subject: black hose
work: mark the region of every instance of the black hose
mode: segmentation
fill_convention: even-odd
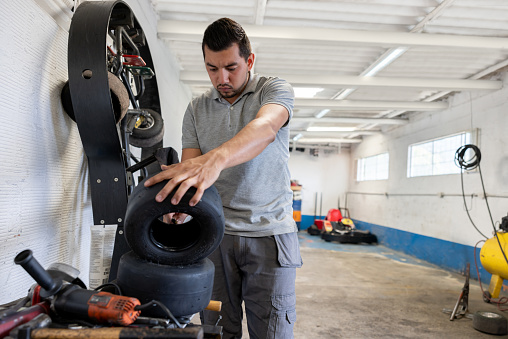
[[[99,291],[106,287],[110,286],[115,288],[116,294],[119,295],[123,295],[121,289],[119,285],[115,283],[105,283],[95,288],[94,290]]]
[[[472,170],[478,168],[480,176],[482,188],[484,195],[486,204],[494,232],[494,235],[505,260],[508,265],[508,260],[500,242],[495,226],[489,204],[485,188],[480,164],[481,160],[481,152],[479,148],[475,145],[471,144],[466,145],[462,146],[456,151],[455,158],[455,162],[457,166],[461,168],[461,175],[462,193],[467,214],[471,222],[477,231],[483,236],[487,238],[484,234],[480,232],[472,220],[466,205],[465,199],[463,179],[463,170]]]
[[[461,170],[461,181],[462,195],[465,209],[468,217],[470,221],[473,226],[484,238],[488,239],[477,227],[472,219],[467,206],[464,189],[463,170],[472,170],[479,166],[481,158],[481,153],[478,147],[474,145],[464,145],[457,150],[455,154],[455,163]],[[473,152],[473,156],[466,159],[464,158],[469,150]]]
[[[168,316],[177,326],[179,328],[183,328],[183,327],[180,323],[167,307],[162,303],[156,300],[153,300],[149,302],[135,307],[135,310],[139,310],[141,311],[154,307],[159,306]]]
[[[480,165],[481,157],[481,152],[479,148],[475,145],[471,144],[466,145],[462,146],[456,151],[455,158],[455,162],[458,167],[464,170],[472,170]],[[465,156],[467,155],[471,155],[466,159]]]

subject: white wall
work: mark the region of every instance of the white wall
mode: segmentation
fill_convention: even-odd
[[[13,264],[14,255],[25,249],[31,249],[44,267],[54,262],[65,262],[87,272],[88,264],[90,234],[87,228],[92,222],[87,167],[76,125],[63,112],[60,102],[60,91],[67,78],[67,32],[57,25],[55,21],[33,1],[2,1],[0,5],[0,16],[2,53],[0,53],[0,85],[2,118],[5,124],[0,135],[0,170],[1,176],[0,214],[0,285],[4,286],[0,292],[0,302],[6,302],[26,294],[28,287],[34,283],[21,267]]]
[[[0,253],[0,303],[8,302],[26,295],[27,290],[34,282],[20,267],[13,264],[14,255],[25,249],[31,249],[42,266],[46,267],[55,262],[63,262],[78,268],[84,281],[88,282],[90,227],[93,223],[88,178],[87,164],[76,124],[63,111],[60,100],[60,91],[67,78],[67,55],[68,29],[72,12],[66,3],[72,2],[60,0],[0,1],[0,78],[0,104],[4,126],[0,135],[0,174]],[[183,88],[178,80],[178,69],[174,67],[172,56],[162,49],[162,42],[156,39],[155,29],[156,21],[149,0],[141,2],[127,0],[146,33],[155,66],[155,70],[162,101],[161,105],[166,129],[164,144],[180,151],[181,125],[182,115],[191,96],[189,91]]]
[[[332,208],[337,208],[339,200],[344,207],[345,193],[347,191],[350,172],[349,151],[345,150],[338,154],[326,154],[322,149],[317,157],[310,155],[307,149],[305,153],[292,150],[289,161],[289,167],[292,179],[297,180],[302,186],[302,214],[314,216],[315,204],[315,194],[318,193],[317,209],[316,213],[319,217],[320,211],[320,198],[322,192],[322,215],[326,215],[327,211]]]
[[[410,144],[469,130],[479,127],[481,133],[479,145],[482,152],[481,166],[487,194],[508,197],[508,135],[506,131],[508,124],[508,89],[504,78],[505,88],[496,92],[460,93],[449,98],[450,108],[441,112],[423,113],[411,119],[410,123],[380,136],[372,136],[352,149],[352,159],[364,157],[388,151],[390,155],[389,179],[384,181],[356,182],[354,175],[351,176],[349,190],[353,192],[374,193],[388,193],[389,196],[348,194],[348,205],[354,218],[371,223],[472,246],[483,237],[474,230],[467,216],[461,197],[455,195],[461,194],[460,174],[424,177],[407,178],[407,152]],[[473,219],[480,230],[487,236],[491,237],[493,230],[482,193],[480,179],[478,172],[464,174],[465,195],[477,194],[475,198],[466,199]],[[495,221],[499,221],[508,213],[508,198],[493,197],[488,200]],[[407,196],[398,196],[389,194],[407,194]],[[432,196],[417,196],[425,193]],[[439,193],[444,193],[444,197],[438,197]],[[351,168],[355,165],[351,160]]]

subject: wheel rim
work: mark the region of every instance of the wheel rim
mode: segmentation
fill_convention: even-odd
[[[181,224],[169,224],[159,221],[154,223],[150,228],[150,239],[155,246],[165,251],[174,252],[184,251],[192,247],[197,244],[201,234],[201,227],[199,227],[199,223],[195,221],[197,219],[192,219],[190,222]]]
[[[499,315],[499,314],[491,312],[485,311],[479,312],[481,315],[487,318],[491,318],[492,319],[497,318],[501,318],[503,317]]]
[[[155,120],[152,116],[151,114],[147,114],[146,116],[145,114],[143,121],[139,127],[137,127],[137,129],[142,130],[147,130],[151,128],[155,125]]]

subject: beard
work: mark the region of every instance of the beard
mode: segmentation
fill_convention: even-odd
[[[216,89],[217,89],[223,98],[228,99],[228,98],[232,98],[241,94],[245,88],[248,81],[250,77],[250,73],[248,71],[244,82],[239,88],[234,89],[231,85],[225,84],[221,84],[217,85]]]
[[[221,85],[217,87],[217,89],[223,98],[232,98],[239,94],[239,90],[236,90],[231,87],[232,86],[225,85]]]

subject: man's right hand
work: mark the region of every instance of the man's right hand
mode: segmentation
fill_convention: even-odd
[[[200,200],[205,190],[211,186],[218,178],[223,168],[224,157],[219,155],[216,149],[201,156],[201,151],[196,150],[195,157],[189,156],[182,156],[182,162],[168,166],[161,166],[163,171],[146,180],[144,186],[148,187],[164,180],[169,180],[167,184],[163,187],[156,197],[156,202],[163,202],[171,192],[179,185],[179,187],[173,195],[171,203],[176,206],[190,187],[196,187],[196,192],[189,202],[189,206],[195,206]],[[196,149],[184,149],[188,153]]]

